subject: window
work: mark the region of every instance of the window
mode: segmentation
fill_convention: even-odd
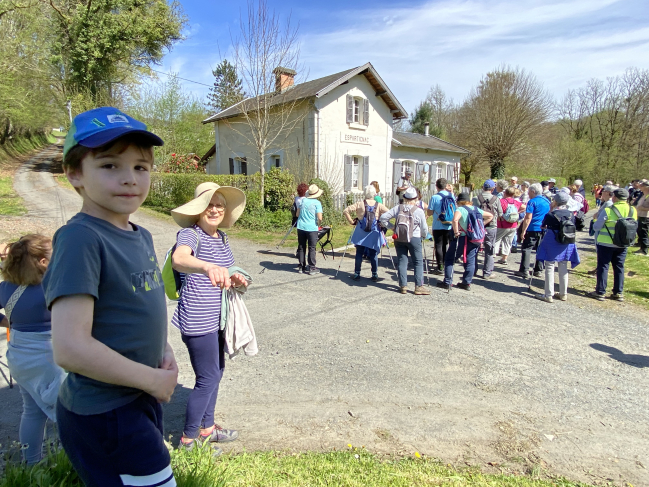
[[[353,128],[363,128],[357,125],[363,125],[368,126],[369,122],[369,101],[365,98],[349,94],[345,96],[347,101],[346,119],[347,123],[354,124],[358,124]]]
[[[361,101],[359,98],[355,98],[354,101],[354,112],[353,121],[356,123],[360,123],[360,116],[361,118],[360,111],[360,107]]]
[[[361,189],[359,183],[363,179],[360,177],[362,170],[362,158],[358,156],[354,156],[352,159],[352,188],[356,188]]]
[[[241,174],[242,175],[247,175],[247,161],[245,157],[237,157],[233,158],[229,158],[229,164],[230,174],[235,175]]]
[[[443,176],[443,167],[441,164],[437,164],[436,167],[437,168],[436,175],[436,180],[439,179],[441,179]]]
[[[281,168],[282,167],[282,163],[281,156],[276,154],[274,155],[269,156],[267,164],[267,171],[275,167],[277,168]]]

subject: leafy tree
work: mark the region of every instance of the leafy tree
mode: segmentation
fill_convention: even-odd
[[[451,99],[447,98],[444,92],[439,85],[434,85],[430,90],[425,100],[421,102],[412,115],[410,121],[410,131],[416,133],[425,134],[425,123],[429,123],[429,134],[447,140],[452,116],[455,108]]]
[[[211,72],[215,78],[214,85],[210,90],[208,97],[208,107],[216,112],[220,112],[244,99],[245,95],[241,79],[238,77],[236,67],[230,63],[226,58]]]
[[[425,123],[429,123],[429,134],[441,138],[443,134],[443,128],[432,124],[433,116],[434,114],[432,105],[427,101],[422,101],[415,110],[415,112],[411,115],[410,124],[410,131],[416,133],[425,134]]]

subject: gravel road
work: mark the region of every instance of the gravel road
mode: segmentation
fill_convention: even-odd
[[[217,406],[218,423],[240,430],[241,439],[232,446],[235,450],[254,449],[325,450],[347,448],[348,443],[382,453],[421,453],[457,464],[479,465],[487,469],[525,472],[534,469],[591,483],[649,485],[649,412],[648,404],[649,337],[647,312],[627,304],[594,302],[571,290],[568,302],[544,303],[533,298],[524,281],[514,276],[514,262],[492,281],[475,280],[472,291],[432,289],[432,296],[399,295],[396,291],[396,276],[386,255],[380,262],[381,283],[349,280],[354,261],[346,257],[337,280],[332,278],[341,259],[317,259],[323,274],[314,277],[297,274],[294,253],[231,239],[236,262],[255,277],[246,299],[261,349],[258,357],[240,357],[228,362]],[[55,228],[77,211],[81,201],[74,192],[58,187],[46,169],[48,158],[58,149],[54,146],[23,166],[16,175],[15,188],[26,201],[30,217],[48,222]],[[180,365],[179,385],[171,403],[166,406],[166,429],[176,443],[183,425],[185,401],[194,383],[188,357],[177,330],[170,326],[169,335]],[[132,219],[152,232],[160,262],[175,239],[176,225],[140,211]],[[0,438],[16,438],[20,407],[19,393],[1,384],[0,401],[5,407],[0,420]],[[592,246],[583,240],[581,250],[592,253]],[[170,318],[175,304],[167,304]],[[0,343],[0,353],[4,356],[5,342]]]

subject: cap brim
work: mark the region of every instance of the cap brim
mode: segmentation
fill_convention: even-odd
[[[152,146],[163,146],[164,144],[163,140],[155,134],[145,130],[136,129],[129,127],[117,127],[112,129],[99,132],[77,142],[81,146],[93,149],[101,147],[126,135],[135,134],[139,135],[148,140]]]

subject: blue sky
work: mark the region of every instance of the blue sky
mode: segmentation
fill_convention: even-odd
[[[284,18],[290,15],[293,23],[299,23],[301,61],[308,73],[309,80],[371,62],[409,113],[426,95],[431,86],[437,84],[456,101],[462,101],[485,73],[502,64],[517,66],[533,72],[549,92],[559,99],[569,89],[581,86],[590,78],[603,78],[620,74],[628,67],[649,68],[649,5],[646,0],[574,0],[562,2],[546,0],[397,1],[372,0],[284,1],[268,0],[268,5]],[[189,19],[186,40],[176,45],[157,69],[207,84],[214,82],[210,70],[224,57],[231,58],[231,33],[236,36],[240,12],[246,9],[246,0],[227,1],[180,0]],[[185,82],[184,88],[203,98],[209,88]]]

